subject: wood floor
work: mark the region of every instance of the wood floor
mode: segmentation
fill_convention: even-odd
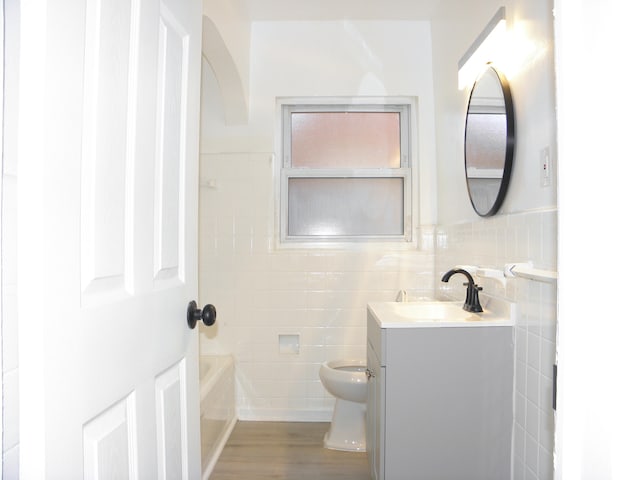
[[[366,453],[333,451],[323,448],[323,437],[329,426],[327,423],[263,422],[238,422],[222,452],[209,480],[240,480],[288,479],[331,480],[370,480]]]

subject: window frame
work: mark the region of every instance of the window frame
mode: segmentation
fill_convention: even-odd
[[[326,99],[320,102],[318,98],[279,100],[278,110],[281,117],[280,154],[276,166],[278,212],[276,229],[279,233],[279,244],[283,246],[306,245],[311,243],[330,246],[385,242],[394,245],[415,245],[414,218],[415,200],[413,194],[416,175],[413,154],[414,121],[413,116],[415,109],[413,102],[408,98],[379,99]],[[396,235],[289,235],[288,231],[289,181],[294,178],[403,178],[403,233]],[[323,168],[291,167],[291,114],[300,112],[397,112],[400,116],[400,168]]]

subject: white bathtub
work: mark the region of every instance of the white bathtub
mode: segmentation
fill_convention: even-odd
[[[200,356],[200,411],[202,479],[208,479],[223,448],[237,420],[235,405],[235,382],[234,363],[232,355],[210,356]]]

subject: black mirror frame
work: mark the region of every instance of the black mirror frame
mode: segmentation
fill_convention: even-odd
[[[477,208],[473,200],[469,186],[469,180],[467,174],[467,126],[469,115],[469,111],[474,91],[478,82],[482,75],[486,74],[486,70],[476,81],[470,93],[467,105],[467,112],[465,118],[464,154],[465,162],[465,176],[467,184],[467,189],[470,201],[475,211],[479,216],[484,217],[495,215],[502,205],[506,196],[510,180],[513,164],[515,145],[515,117],[512,97],[509,84],[504,74],[491,65],[486,68],[494,71],[500,83],[504,99],[506,119],[506,139],[505,158],[503,174],[498,193],[492,207],[485,213],[480,213]]]

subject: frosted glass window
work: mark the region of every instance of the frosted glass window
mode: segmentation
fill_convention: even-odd
[[[467,138],[466,145],[473,145],[473,149],[466,149],[465,153],[466,157],[467,167],[481,169],[494,169],[502,178],[502,171],[504,167],[507,135],[507,128],[506,115],[502,114],[484,114],[474,113],[467,116],[466,134]]]
[[[293,112],[291,118],[291,167],[332,168],[400,168],[400,114],[396,112],[348,112]]]
[[[340,105],[284,104],[282,108],[283,155],[280,170],[280,236],[283,241],[332,240],[348,241],[376,239],[403,241],[411,241],[411,179],[412,173],[409,148],[410,128],[410,105],[399,104],[362,105],[358,104]]]
[[[288,233],[292,236],[378,236],[391,235],[402,236],[404,232],[403,217],[403,178],[289,178],[289,202]]]

